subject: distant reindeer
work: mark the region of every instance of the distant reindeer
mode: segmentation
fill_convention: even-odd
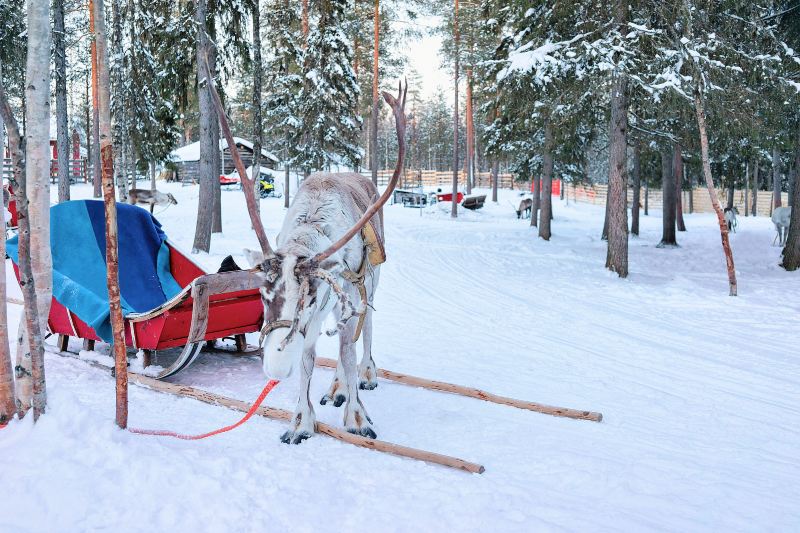
[[[738,221],[737,217],[738,213],[738,209],[735,207],[726,207],[724,210],[724,217],[727,223],[728,231],[732,231],[735,233],[738,226]]]
[[[777,234],[772,244],[775,245],[775,241],[777,240],[779,246],[783,246],[786,244],[786,240],[788,236],[788,229],[790,224],[791,212],[792,207],[778,207],[773,212],[771,219],[776,228]]]
[[[135,205],[137,204],[155,206],[156,205],[177,205],[177,201],[171,193],[164,193],[147,189],[131,189],[128,193],[128,203]]]
[[[526,198],[521,201],[517,210],[516,209],[517,219],[524,218],[530,218],[532,209],[532,199]]]

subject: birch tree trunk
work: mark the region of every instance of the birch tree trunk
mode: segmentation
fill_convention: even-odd
[[[467,194],[471,196],[474,177],[475,157],[474,134],[474,124],[472,94],[472,69],[467,69],[466,74],[466,94],[465,98],[466,132],[466,162],[467,170],[466,174],[467,186]]]
[[[56,99],[58,178],[58,202],[69,201],[70,195],[69,138],[67,108],[66,55],[64,9],[64,0],[54,0],[54,28],[53,32],[55,69],[55,93]]]
[[[705,118],[704,106],[699,86],[695,89],[694,102],[700,138],[703,172],[711,200],[712,205],[717,215],[723,249],[726,259],[729,283],[729,292],[730,296],[737,296],[737,283],[734,263],[732,251],[730,245],[727,225],[714,187],[709,158],[709,149]]]
[[[378,149],[377,145],[379,108],[380,104],[379,97],[379,76],[380,12],[380,0],[374,0],[373,27],[373,54],[372,105],[370,127],[370,161],[371,177],[373,182],[377,187],[378,181]]]
[[[757,159],[756,159],[753,166],[753,178],[752,201],[752,206],[751,210],[752,216],[757,217],[757,196],[759,185],[759,163]]]
[[[749,216],[749,200],[750,178],[750,164],[748,160],[745,164],[745,178],[744,201],[744,216],[747,217]]]
[[[285,167],[284,172],[284,207],[287,208],[290,206],[290,178],[289,155],[290,137],[288,132],[285,137],[285,154],[284,163]]]
[[[196,55],[198,91],[197,95],[200,115],[199,125],[200,158],[198,171],[199,187],[199,196],[196,229],[192,253],[208,252],[210,248],[213,210],[213,152],[219,150],[219,145],[214,145],[212,128],[216,126],[216,119],[208,90],[203,85],[214,82],[206,78],[202,66],[206,60],[211,64],[209,36],[206,31],[207,0],[197,0],[195,18],[198,29]]]
[[[774,146],[772,156],[773,189],[773,195],[772,210],[782,206],[781,191],[781,169],[780,154],[777,147]]]
[[[682,195],[683,173],[682,146],[678,143],[674,143],[673,165],[673,169],[675,184],[676,202],[676,218],[677,230],[682,232],[686,231],[686,228],[683,216]]]
[[[789,230],[785,246],[782,253],[783,257],[782,264],[783,268],[789,271],[797,270],[800,266],[800,125],[798,125],[796,134],[794,156],[794,182],[791,188],[792,192],[790,204],[792,206]]]
[[[261,47],[260,24],[260,10],[259,1],[253,2],[252,15],[253,33],[252,37],[253,43],[253,92],[252,96],[253,116],[253,146],[254,150],[252,166],[253,166],[253,173],[251,177],[254,180],[256,192],[255,196],[257,209],[260,211],[260,196],[259,192],[260,168],[260,162],[263,139],[262,106],[262,66]]]
[[[541,220],[538,231],[539,237],[549,242],[551,236],[552,192],[553,160],[554,139],[553,128],[551,119],[547,117],[544,123],[544,133],[545,137],[543,155],[543,165],[542,188],[541,195],[542,199],[541,208]]]
[[[100,165],[99,121],[99,104],[97,70],[97,52],[95,39],[93,37],[91,42],[92,86],[92,143],[91,156],[92,154],[93,198],[100,198],[102,195],[102,179]],[[95,12],[94,5],[97,0],[88,0],[90,35],[95,36]]]
[[[641,199],[641,142],[638,138],[634,140],[633,155],[632,183],[633,187],[633,199],[631,209],[631,234],[639,236],[639,215]]]
[[[0,396],[0,426],[7,424],[16,412],[14,380],[9,341],[6,283],[6,260],[5,218],[4,211],[0,221],[0,228],[3,232],[0,238],[0,256],[3,260],[0,266]],[[4,113],[0,112],[0,147],[4,147]],[[0,74],[2,71],[2,64],[0,64]],[[0,106],[4,106],[1,101]]]
[[[459,156],[458,131],[459,127],[458,106],[459,72],[459,42],[460,42],[458,21],[459,5],[459,0],[454,0],[454,100],[453,123],[454,127],[453,138],[453,165],[451,217],[456,219],[458,215],[458,204],[457,200],[458,192],[459,162]]]
[[[621,72],[615,72],[611,93],[611,109],[608,189],[609,193],[608,214],[608,239],[606,268],[624,278],[628,276],[628,230],[626,202],[627,198],[627,149],[628,109],[627,76]],[[619,25],[624,25],[627,18],[626,7],[627,3],[617,0],[615,7],[615,22]]]
[[[530,227],[538,227],[539,211],[541,204],[540,200],[541,196],[541,192],[540,188],[541,184],[541,180],[539,176],[534,175],[532,178],[533,190],[533,194],[531,210],[531,214]]]
[[[107,284],[113,340],[113,351],[115,363],[116,391],[116,423],[121,428],[127,428],[128,406],[128,390],[127,361],[124,332],[124,326],[120,298],[118,252],[117,211],[115,197],[114,168],[114,156],[112,139],[110,103],[110,82],[107,37],[103,5],[101,1],[94,4],[95,28],[94,36],[97,48],[97,75],[99,90],[99,122],[101,149],[102,182],[105,211],[106,255]]]
[[[674,174],[672,170],[672,156],[666,148],[661,153],[662,181],[662,238],[657,247],[673,246],[677,246],[676,233],[676,202],[675,195],[676,189],[674,181]]]
[[[49,144],[50,134],[50,81],[49,62],[51,47],[50,12],[49,2],[28,0],[27,10],[28,24],[28,43],[25,91],[26,95],[28,122],[26,132],[26,188],[29,205],[31,271],[35,281],[37,308],[41,331],[45,331],[52,298],[52,260],[50,246],[50,166],[51,156]],[[35,419],[45,411],[46,398],[43,351],[37,350],[31,353],[31,364],[33,383],[33,406]]]
[[[498,201],[498,190],[499,168],[499,161],[495,158],[492,163],[492,202],[497,203]]]

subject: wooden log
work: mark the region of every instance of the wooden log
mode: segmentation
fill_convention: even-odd
[[[384,379],[407,385],[460,395],[495,403],[533,411],[558,417],[562,417],[600,422],[604,416],[600,413],[558,407],[496,395],[480,389],[467,387],[445,382],[431,380],[383,369],[377,369],[378,376]],[[316,366],[335,369],[338,361],[328,358],[316,357]]]
[[[462,470],[473,473],[483,473],[485,468],[481,465],[453,457],[408,447],[384,441],[370,439],[349,433],[345,431],[317,421],[317,432],[356,446],[370,449],[394,455],[423,461]],[[157,380],[140,374],[130,374],[129,381],[154,390],[184,397],[189,397],[208,404],[223,406],[237,411],[246,412],[251,408],[249,403],[223,396],[184,385],[179,385]],[[257,414],[264,417],[276,420],[289,421],[293,414],[286,410],[263,406],[258,409]]]

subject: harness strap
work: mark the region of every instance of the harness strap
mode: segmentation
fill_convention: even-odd
[[[350,270],[346,270],[341,274],[345,279],[354,285],[358,289],[362,302],[362,310],[360,311],[357,325],[353,340],[354,343],[359,339],[362,331],[368,304],[367,293],[365,285],[365,277],[369,264],[367,252],[367,247],[365,246],[363,259],[360,267],[357,272]]]
[[[263,344],[265,337],[272,331],[276,329],[285,328],[292,328],[293,322],[289,320],[276,320],[278,321],[265,322],[261,329],[258,345],[260,349]]]

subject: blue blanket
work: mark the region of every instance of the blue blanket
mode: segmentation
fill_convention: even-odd
[[[51,248],[53,260],[53,297],[92,327],[103,340],[109,343],[112,339],[106,279],[105,246],[105,222],[103,202],[94,200],[64,202],[52,207],[50,212]],[[152,310],[180,292],[181,288],[170,273],[169,250],[165,243],[166,236],[157,220],[147,211],[135,206],[117,203],[119,243],[119,258],[121,301],[124,315]],[[7,242],[7,254],[17,264],[17,236]]]

